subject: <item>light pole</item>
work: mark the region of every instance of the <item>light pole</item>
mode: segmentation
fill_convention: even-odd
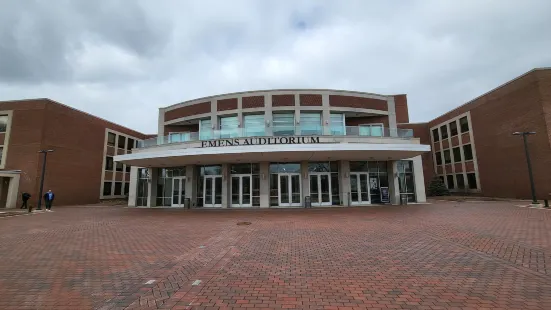
[[[514,132],[513,135],[517,135],[522,136],[524,145],[525,154],[527,162],[528,170],[530,181],[532,200],[532,204],[538,204],[536,197],[535,188],[532,170],[530,157],[528,147],[527,140],[527,136],[536,134],[536,132]]]
[[[41,210],[41,206],[43,190],[43,186],[45,174],[46,166],[47,153],[52,152],[54,151],[52,150],[41,150],[37,153],[41,153],[44,154],[43,161],[41,177],[39,193],[38,199],[37,210]]]

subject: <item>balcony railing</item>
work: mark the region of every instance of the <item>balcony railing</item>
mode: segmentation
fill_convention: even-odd
[[[144,148],[161,145],[206,140],[233,138],[256,137],[296,136],[348,136],[389,137],[403,139],[409,139],[413,138],[413,130],[409,129],[388,128],[377,125],[353,126],[340,127],[328,126],[321,127],[303,126],[283,126],[263,127],[241,128],[203,131],[199,132],[190,132],[172,133],[168,135],[148,139],[139,142],[136,148]]]

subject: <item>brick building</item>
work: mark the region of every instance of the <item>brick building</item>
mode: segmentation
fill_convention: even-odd
[[[402,195],[411,201],[425,202],[425,188],[433,177],[440,177],[452,192],[496,197],[531,198],[522,139],[511,134],[517,131],[535,131],[528,141],[532,161],[538,199],[548,198],[551,188],[551,68],[533,70],[449,112],[425,123],[409,123],[407,95],[386,95],[334,90],[266,90],[218,95],[180,103],[159,109],[158,136],[145,135],[87,114],[48,99],[41,99],[0,102],[0,207],[15,207],[23,190],[33,194],[32,204],[36,205],[41,167],[40,149],[54,149],[48,158],[45,188],[57,192],[56,205],[95,203],[102,199],[129,198],[130,206],[183,206],[187,197],[191,207],[258,207],[303,206],[308,198],[313,205],[360,205],[385,202],[398,203]]]
[[[528,173],[522,138],[511,133],[521,131],[535,131],[536,135],[528,136],[528,145],[532,161],[536,192],[538,199],[548,199],[551,192],[551,68],[539,68],[530,71],[426,123],[410,124],[399,124],[398,128],[409,128],[414,130],[414,135],[420,138],[421,143],[431,145],[431,152],[423,155],[424,174],[427,185],[433,176],[439,176],[452,192],[469,193],[491,197],[519,198],[526,199],[531,197]]]
[[[115,198],[124,198],[129,189],[129,168],[121,164],[115,165],[112,156],[130,153],[137,142],[147,137],[143,134],[85,113],[48,99],[29,99],[31,100],[0,101],[0,207],[15,208],[20,202],[20,194],[25,191],[32,195],[30,202],[35,207],[37,202],[42,166],[42,155],[38,151],[51,149],[55,151],[48,154],[44,190],[52,189],[56,194],[55,205],[68,205],[98,203],[100,199]]]

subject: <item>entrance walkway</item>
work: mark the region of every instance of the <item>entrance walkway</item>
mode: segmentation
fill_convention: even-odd
[[[273,309],[381,309],[396,308],[419,309],[551,309],[551,211],[520,208],[509,202],[454,203],[443,202],[430,205],[386,206],[363,208],[327,208],[272,210],[212,210],[208,212],[176,209],[133,209],[118,207],[58,207],[55,212],[32,216],[21,216],[0,219],[0,309],[133,309],[137,308],[192,309],[266,308]],[[249,221],[251,225],[236,225]]]

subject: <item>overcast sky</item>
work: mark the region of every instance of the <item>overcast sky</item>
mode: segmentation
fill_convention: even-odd
[[[158,108],[199,97],[238,91],[278,88],[334,88],[386,94],[407,93],[411,122],[427,121],[535,67],[551,66],[551,0],[422,0],[416,1],[324,0],[218,0],[142,0],[0,0],[0,100],[47,97],[106,119],[146,133],[156,133]]]

